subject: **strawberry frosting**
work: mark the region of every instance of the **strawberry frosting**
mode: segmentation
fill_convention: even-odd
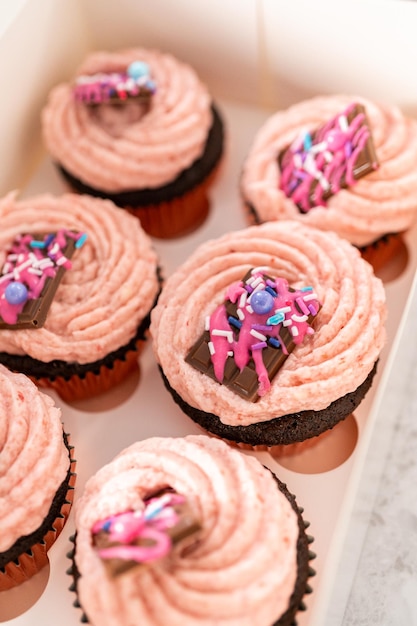
[[[334,233],[319,230],[296,221],[275,221],[229,233],[201,245],[167,281],[151,319],[151,332],[155,356],[170,384],[188,405],[218,416],[223,423],[230,425],[246,425],[305,410],[322,410],[335,400],[353,391],[364,382],[378,358],[386,338],[384,324],[386,316],[385,292],[381,281],[375,277],[371,266],[361,258],[359,250]],[[310,284],[322,306],[312,325],[315,332],[293,351],[273,379],[269,391],[253,404],[187,363],[185,357],[205,327],[205,319],[223,302],[227,289],[254,267],[262,267],[266,274],[287,280],[294,290]]]
[[[97,52],[90,55],[76,72],[76,76],[125,71],[130,63],[139,60],[149,64],[152,79],[156,85],[156,91],[150,98],[148,111],[140,103],[134,102],[112,105],[89,106],[76,100],[73,93],[73,83],[64,83],[55,87],[50,94],[42,115],[43,133],[45,144],[52,157],[73,175],[92,187],[109,192],[158,187],[173,181],[202,154],[212,122],[211,99],[205,85],[201,82],[192,68],[170,55],[154,50],[135,48],[110,53]]]
[[[16,200],[15,194],[10,194],[0,201],[0,267],[4,264],[8,249],[15,238],[24,233],[49,233],[64,228],[86,233],[87,238],[82,248],[76,250],[71,260],[72,267],[65,272],[53,300],[43,327],[35,329],[0,329],[0,351],[18,355],[25,354],[45,362],[55,359],[85,363],[92,362],[127,344],[135,334],[139,325],[152,306],[159,289],[157,274],[157,258],[150,239],[141,228],[139,220],[115,207],[111,202],[73,194],[57,197],[47,194],[20,201]]]
[[[70,463],[68,451],[64,443],[60,409],[55,406],[52,398],[43,393],[24,375],[12,373],[0,365],[0,512],[0,552],[8,550],[17,539],[34,531],[39,527],[48,513],[56,492],[66,477]]]
[[[222,441],[202,436],[188,436],[184,438],[153,438],[136,443],[126,449],[88,481],[76,507],[76,564],[81,576],[77,584],[78,597],[90,623],[102,626],[127,624],[185,626],[254,626],[271,626],[288,608],[297,573],[296,555],[298,532],[297,517],[288,500],[279,490],[272,474],[255,459],[230,448]],[[144,508],[143,500],[149,492],[168,485],[186,496],[203,527],[198,541],[184,553],[174,550],[169,557],[149,565],[141,565],[116,578],[109,577],[92,543],[92,529],[97,521],[130,508]]]
[[[314,98],[294,105],[287,110],[279,111],[270,117],[257,133],[243,167],[241,182],[241,190],[244,201],[254,208],[261,222],[273,220],[296,219],[307,224],[336,232],[358,246],[364,246],[378,239],[385,234],[401,232],[409,228],[417,217],[417,122],[405,116],[397,107],[379,104],[361,97],[345,95],[335,95]],[[343,112],[353,102],[363,104],[371,131],[379,167],[357,181],[353,187],[341,190],[328,199],[326,206],[315,207],[305,214],[300,212],[296,205],[280,188],[281,174],[277,159],[279,152],[292,143],[302,132],[311,131]]]

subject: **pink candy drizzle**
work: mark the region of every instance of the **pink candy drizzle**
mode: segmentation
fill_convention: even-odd
[[[357,182],[354,173],[358,158],[370,136],[370,131],[364,113],[360,112],[348,123],[348,117],[357,105],[353,102],[345,111],[318,129],[313,139],[310,133],[306,132],[299,136],[285,152],[280,164],[281,168],[280,187],[288,197],[292,199],[303,212],[307,212],[315,206],[326,206],[326,199],[337,192],[344,186],[353,186]],[[315,181],[314,198],[311,198],[311,189]],[[372,169],[377,169],[378,163],[371,163]]]
[[[259,383],[258,395],[262,396],[270,390],[270,382],[263,360],[262,351],[268,344],[277,346],[277,340],[283,353],[288,355],[288,349],[280,334],[284,326],[289,327],[295,345],[302,343],[306,334],[315,333],[308,321],[308,315],[317,315],[320,305],[311,287],[307,287],[303,290],[289,291],[288,281],[281,278],[270,280],[265,278],[261,271],[254,268],[250,279],[245,283],[240,281],[231,285],[227,292],[226,298],[237,305],[237,319],[240,327],[236,340],[236,328],[230,321],[224,303],[219,306],[210,317],[209,322],[210,339],[209,348],[216,378],[222,383],[227,358],[232,357],[240,372],[247,364],[252,356]],[[251,294],[268,288],[277,294],[273,298],[273,309],[265,313],[255,313],[251,306]]]
[[[166,531],[178,523],[179,517],[173,506],[185,503],[185,498],[181,495],[174,493],[165,493],[164,495],[146,500],[144,512],[130,511],[114,515],[96,523],[92,528],[93,535],[103,531],[109,534],[108,540],[120,544],[106,548],[99,548],[98,553],[101,559],[118,559],[134,561],[139,563],[151,561],[164,557],[168,554],[172,546],[172,541]],[[140,540],[150,540],[151,545],[137,545],[133,543]]]

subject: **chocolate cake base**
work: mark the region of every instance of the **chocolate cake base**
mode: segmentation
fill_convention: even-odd
[[[31,555],[31,547],[42,542],[48,531],[53,530],[53,523],[57,518],[62,517],[61,511],[65,504],[72,505],[68,498],[68,492],[74,489],[74,467],[75,463],[72,457],[72,452],[73,447],[69,445],[68,437],[64,432],[64,441],[68,450],[70,465],[66,477],[58,489],[53,500],[48,513],[41,524],[36,530],[29,534],[21,537],[7,550],[0,553],[0,572],[4,573],[6,565],[13,561],[17,564],[19,556],[25,553]]]
[[[299,532],[297,542],[297,575],[293,593],[292,593],[289,606],[285,613],[271,626],[297,626],[296,613],[306,609],[303,599],[306,594],[310,594],[313,591],[308,582],[310,578],[315,575],[315,570],[311,567],[310,563],[316,556],[310,549],[310,545],[314,540],[312,536],[306,533],[309,523],[302,518],[303,509],[299,508],[294,495],[290,493],[286,485],[273,474],[279,490],[286,496],[297,516]],[[74,545],[73,549],[68,552],[67,557],[71,560],[71,564],[66,573],[73,578],[69,590],[77,595],[73,603],[76,608],[80,608],[83,612],[80,619],[81,623],[91,623],[82,606],[79,601],[78,594],[78,583],[81,575],[75,562],[76,546],[76,534],[70,538]]]
[[[224,138],[224,125],[218,109],[212,104],[213,123],[210,129],[203,154],[189,167],[182,172],[174,181],[157,188],[133,189],[115,193],[111,193],[87,185],[58,163],[56,165],[71,187],[80,193],[111,200],[120,207],[141,207],[161,204],[182,196],[197,186],[209,176],[215,168],[223,154]]]
[[[318,411],[307,410],[244,426],[233,426],[223,423],[218,416],[205,412],[186,403],[170,385],[161,368],[159,368],[166,388],[180,408],[195,422],[207,431],[221,438],[235,442],[248,444],[252,446],[259,445],[271,446],[278,445],[285,445],[304,441],[309,438],[317,436],[333,427],[352,413],[358,407],[371,385],[377,369],[377,361],[372,370],[364,381],[357,389],[334,401],[326,408]]]

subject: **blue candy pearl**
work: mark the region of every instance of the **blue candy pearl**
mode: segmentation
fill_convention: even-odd
[[[149,75],[149,65],[142,61],[133,61],[128,67],[127,72],[130,77],[134,79],[138,79],[144,76]]]
[[[264,290],[259,290],[252,295],[250,301],[251,306],[255,313],[259,314],[263,314],[267,313],[271,311],[274,305],[274,299],[272,295],[268,292]]]
[[[19,281],[15,281],[8,284],[5,290],[5,297],[8,303],[14,305],[20,304],[26,302],[28,295],[28,291],[25,285]]]

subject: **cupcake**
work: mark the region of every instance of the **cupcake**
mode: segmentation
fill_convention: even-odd
[[[113,387],[138,367],[138,359],[150,321],[149,313],[155,302],[160,288],[157,258],[150,239],[144,232],[138,220],[126,212],[120,212],[111,202],[77,194],[67,194],[60,197],[42,195],[19,201],[11,193],[0,202],[0,363],[29,376],[40,385],[54,388],[64,400],[73,400],[93,396]]]
[[[52,90],[42,115],[43,137],[48,151],[73,190],[108,199],[139,217],[145,231],[156,237],[167,238],[185,234],[197,228],[205,219],[209,210],[208,191],[213,181],[223,150],[223,122],[209,92],[191,67],[168,54],[153,50],[136,48],[113,52],[95,52],[87,58],[78,70],[72,82],[59,85]]]
[[[68,442],[68,436],[63,432],[60,409],[56,407],[52,399],[39,390],[25,375],[10,372],[0,364],[0,413],[1,417],[0,440],[0,592],[12,588],[28,580],[48,563],[47,553],[63,529],[71,508],[75,479],[72,449]]]
[[[294,105],[271,116],[257,133],[244,164],[241,179],[241,193],[251,221],[258,223],[275,220],[295,219],[312,226],[335,232],[360,248],[369,261],[383,263],[382,254],[390,258],[400,242],[398,234],[407,231],[417,218],[417,122],[404,116],[397,107],[376,103],[362,97],[346,95],[332,95],[313,98]]]
[[[212,434],[243,444],[269,446],[299,442],[321,434],[352,413],[359,404],[372,383],[380,353],[385,341],[385,293],[382,283],[354,246],[334,233],[317,229],[296,221],[275,221],[229,233],[203,244],[168,278],[151,318],[151,332],[155,356],[167,388],[182,410],[193,420]]]
[[[160,624],[189,626],[216,625],[256,626],[290,625],[309,587],[307,581],[312,572],[308,564],[313,555],[309,552],[304,523],[294,497],[278,479],[256,459],[228,446],[222,441],[201,435],[182,438],[153,438],[136,443],[126,449],[88,481],[76,507],[76,535],[72,569],[78,602],[85,614],[84,620],[94,625],[133,625],[150,626]]]

